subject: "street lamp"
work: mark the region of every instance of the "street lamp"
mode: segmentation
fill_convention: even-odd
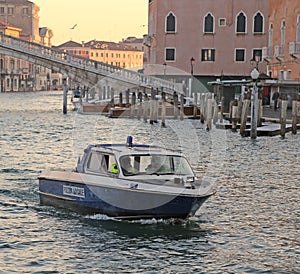
[[[260,56],[256,55],[255,58],[255,62],[256,64],[254,69],[252,70],[251,75],[252,80],[254,81],[253,90],[251,94],[251,128],[250,135],[251,139],[256,139],[257,135],[257,131],[258,111],[258,95],[257,80],[259,77],[258,65],[260,58]]]

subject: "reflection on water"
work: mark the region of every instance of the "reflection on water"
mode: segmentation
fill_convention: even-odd
[[[71,104],[67,115],[62,115],[62,91],[50,92],[10,94],[0,93],[0,246],[0,270],[6,273],[103,273],[227,273],[300,273],[299,262],[300,197],[299,186],[299,135],[287,135],[285,140],[276,137],[251,140],[227,131],[214,129],[210,132],[203,130],[197,120],[167,120],[167,128],[161,128],[159,124],[151,125],[135,119],[112,119],[96,115],[81,115],[71,111]],[[72,169],[83,150],[89,143],[110,142],[126,142],[126,135],[133,135],[136,142],[157,144],[169,148],[180,148],[190,161],[198,176],[213,181],[218,189],[217,193],[208,200],[192,220],[179,222],[158,220],[142,221],[120,221],[100,215],[92,216],[83,216],[54,208],[40,206],[37,193],[38,185],[37,177],[43,169],[54,168]]]

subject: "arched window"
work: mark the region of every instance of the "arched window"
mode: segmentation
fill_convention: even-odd
[[[273,24],[270,24],[269,30],[268,45],[270,47],[274,46],[273,45]]]
[[[283,20],[281,24],[281,46],[284,46],[285,44],[285,37],[286,29],[285,20]]]
[[[10,59],[10,69],[13,70],[15,69],[15,60],[14,59]]]
[[[213,33],[214,31],[214,18],[210,13],[206,15],[204,21],[204,32],[207,33]]]
[[[174,14],[173,13],[169,13],[169,14],[166,18],[166,32],[175,32],[176,30],[176,18]]]
[[[259,11],[254,17],[254,33],[263,33],[263,17],[261,13]]]
[[[237,17],[236,30],[237,33],[246,33],[246,17],[242,11]]]
[[[297,19],[296,34],[296,42],[300,42],[300,14]]]

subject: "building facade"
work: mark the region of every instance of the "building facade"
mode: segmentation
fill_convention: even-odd
[[[32,42],[39,43],[43,45],[51,47],[51,39],[53,35],[52,30],[45,27],[41,28],[39,26],[39,14],[40,8],[33,3],[27,0],[0,0],[0,19],[1,23],[0,30],[3,34],[10,35]],[[10,91],[44,90],[49,89],[51,84],[51,70],[47,68],[29,63],[29,62],[6,56],[2,54],[0,55],[1,73],[1,92]]]
[[[225,77],[230,77],[230,79],[239,78],[249,74],[253,68],[252,59],[253,61],[258,54],[260,62],[259,64],[260,72],[266,72],[266,64],[262,59],[262,49],[267,42],[267,38],[269,6],[269,0],[176,0],[149,0],[148,34],[145,38],[144,42],[148,49],[148,59],[150,64],[157,64],[175,67],[182,71],[190,73],[199,78],[204,78],[208,80]]]
[[[114,66],[116,66],[127,69],[136,70],[143,68],[143,51],[135,47],[122,43],[109,42],[103,41],[92,40],[86,43],[82,42],[81,44],[73,41],[69,41],[58,46],[58,48],[67,52],[73,54],[87,58],[93,59],[93,60]]]
[[[275,80],[270,82],[273,91],[277,90],[280,92],[286,92],[290,95],[300,93],[300,5],[299,1],[289,0],[275,1],[277,0],[270,0],[270,12],[268,30],[268,43],[263,49],[263,57],[268,63],[268,72]]]
[[[0,20],[11,25],[16,26],[22,29],[20,34],[20,38],[23,38],[29,41],[40,43],[39,28],[39,14],[40,8],[33,3],[27,0],[0,0]]]
[[[0,54],[0,92],[5,91],[18,91],[19,89],[19,81],[22,67],[25,65],[22,61],[16,58]],[[0,33],[7,35],[13,36],[18,38],[20,35],[21,29],[11,26],[7,23],[3,22],[0,21]]]

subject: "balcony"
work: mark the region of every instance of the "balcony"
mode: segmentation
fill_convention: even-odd
[[[277,60],[282,61],[284,60],[284,45],[275,45],[274,50],[274,55]]]
[[[271,62],[273,57],[273,54],[272,47],[263,47],[262,50],[262,60],[265,60],[267,62]]]
[[[289,45],[289,53],[292,57],[296,58],[300,58],[300,43],[299,41],[297,42],[290,42]]]

